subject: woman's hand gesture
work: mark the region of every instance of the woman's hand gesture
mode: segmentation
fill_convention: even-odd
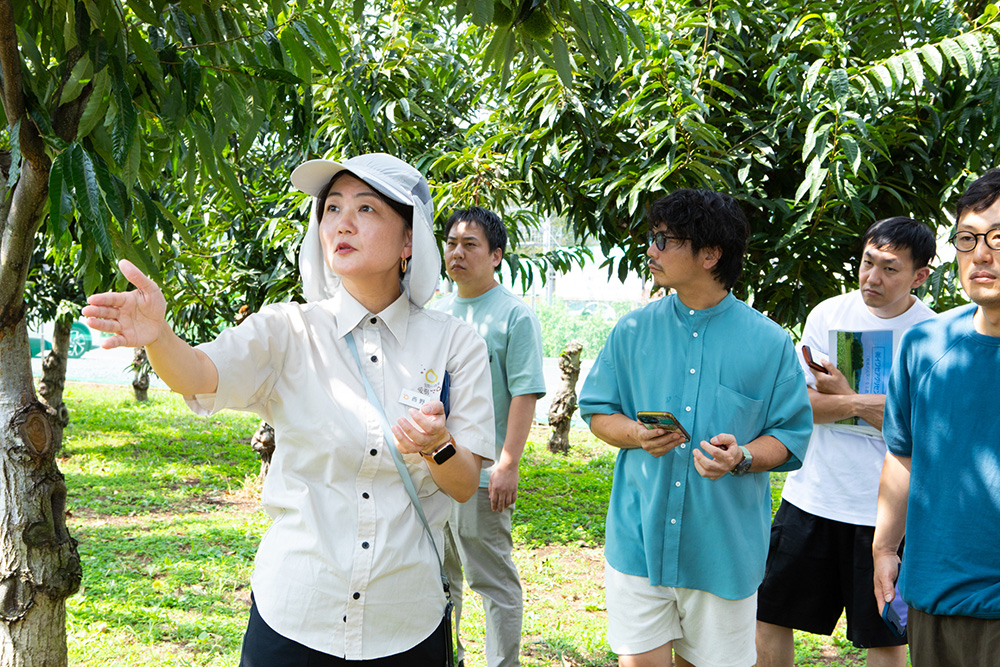
[[[121,346],[137,347],[151,344],[159,338],[165,326],[166,301],[159,287],[128,260],[122,259],[118,264],[120,272],[137,289],[126,292],[107,292],[88,296],[88,305],[82,309],[82,315],[89,318],[87,324],[94,329],[115,334],[102,343],[102,348],[109,349]]]

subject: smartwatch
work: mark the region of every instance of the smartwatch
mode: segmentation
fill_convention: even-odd
[[[739,448],[742,452],[744,457],[730,472],[733,476],[743,476],[750,472],[750,468],[752,464],[753,458],[749,450],[744,446],[739,446]]]
[[[432,459],[437,465],[441,465],[455,455],[456,451],[456,444],[452,435],[448,441],[438,447],[430,453],[421,452],[422,456]]]

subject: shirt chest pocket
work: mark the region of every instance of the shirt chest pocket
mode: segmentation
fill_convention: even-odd
[[[730,433],[734,435],[738,444],[744,445],[758,436],[763,429],[762,416],[764,412],[764,401],[747,396],[722,384],[719,383],[712,420],[713,425],[712,436],[722,433]]]

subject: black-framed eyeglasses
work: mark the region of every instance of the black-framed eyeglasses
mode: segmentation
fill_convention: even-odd
[[[961,231],[954,234],[949,240],[958,252],[970,252],[975,249],[979,241],[979,237],[983,237],[985,244],[992,250],[1000,251],[1000,228],[984,233],[977,234],[967,231]]]
[[[647,242],[649,246],[655,245],[659,251],[665,250],[667,240],[673,240],[681,243],[688,240],[684,237],[673,236],[661,231],[662,232],[649,232],[647,236]]]

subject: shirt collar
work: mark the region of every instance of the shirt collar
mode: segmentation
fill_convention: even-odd
[[[375,314],[371,313],[344,289],[337,291],[330,301],[331,309],[336,316],[338,338],[344,337],[373,315],[381,319],[400,345],[404,344],[409,320],[409,301],[404,293],[380,313]]]
[[[677,297],[676,293],[671,295],[675,303],[673,303],[676,315],[683,321],[690,321],[701,322],[712,318],[730,309],[738,301],[731,291],[717,304],[707,309],[692,309],[687,306]]]

